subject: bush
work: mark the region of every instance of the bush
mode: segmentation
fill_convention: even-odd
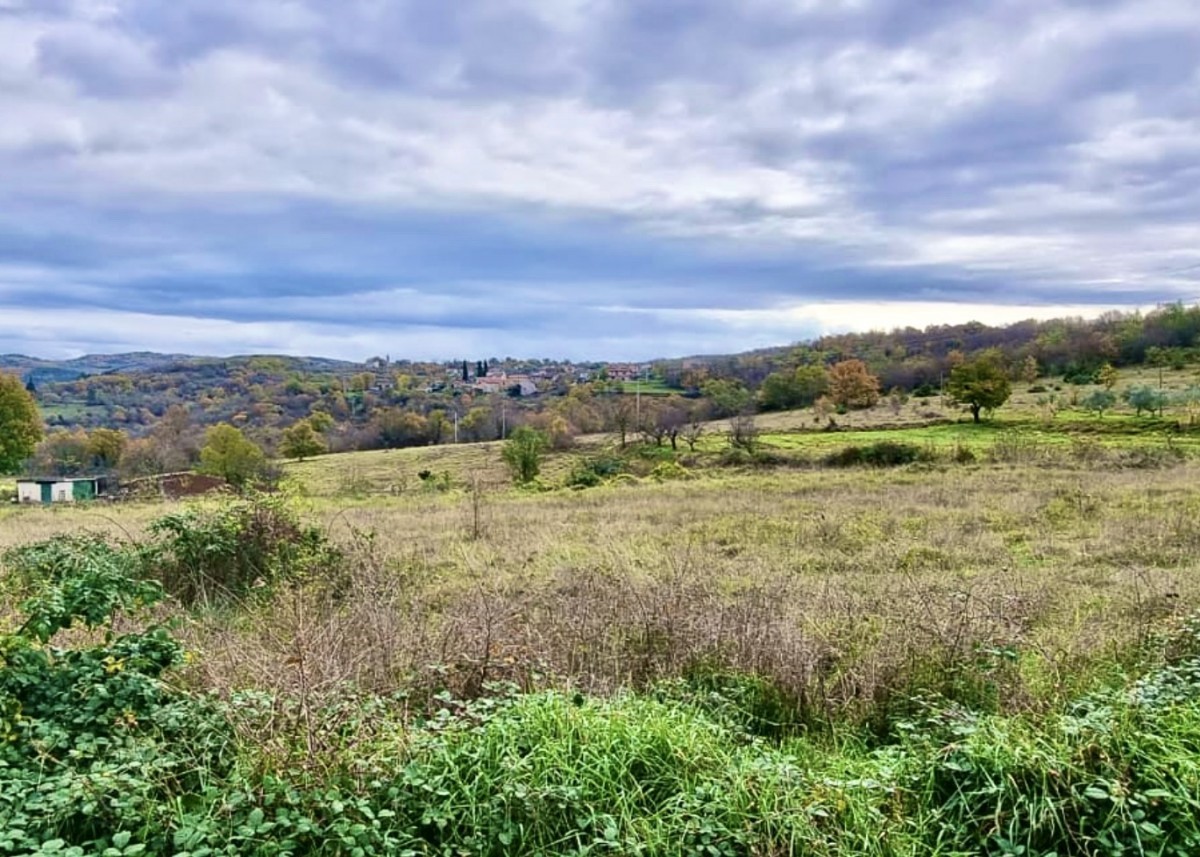
[[[762,677],[732,672],[707,663],[699,663],[686,670],[681,678],[661,681],[652,688],[651,695],[657,699],[691,706],[728,728],[748,735],[777,740],[807,732],[813,727],[815,719],[806,702],[781,689]]]
[[[568,476],[565,483],[566,487],[579,488],[594,487],[626,470],[626,461],[619,456],[611,454],[600,454],[581,459],[577,461]]]
[[[435,473],[429,470],[423,470],[418,473],[418,477],[422,484],[422,488],[429,492],[443,493],[452,490],[454,486],[453,479],[448,471],[443,471],[439,473]]]
[[[648,476],[657,482],[692,478],[692,474],[687,469],[676,462],[672,461],[663,461],[656,465]]]
[[[914,389],[912,395],[916,398],[929,398],[938,395],[938,390],[929,383],[923,383]]]
[[[281,498],[257,496],[246,499],[230,500],[217,505],[199,505],[161,517],[149,526],[154,540],[140,551],[147,573],[160,582],[167,593],[179,599],[186,606],[216,603],[242,598],[257,588],[268,589],[276,581],[293,581],[319,574],[324,582],[338,587],[343,581],[343,557],[318,528],[303,524]]]
[[[828,455],[823,461],[829,467],[845,467],[861,465],[880,467],[890,467],[930,460],[931,456],[924,448],[913,444],[891,441],[882,441],[864,446],[849,446]]]
[[[951,457],[954,462],[960,464],[966,464],[973,463],[978,459],[975,453],[969,446],[959,443],[954,446]]]
[[[531,484],[540,472],[541,462],[549,443],[548,437],[542,432],[527,426],[519,426],[504,443],[502,457],[510,469],[514,482],[519,485]]]
[[[1068,371],[1063,377],[1063,382],[1070,385],[1081,386],[1092,385],[1098,383],[1098,368],[1079,368]]]
[[[139,632],[118,634],[113,623],[118,611],[132,611],[157,601],[162,591],[133,574],[128,556],[97,538],[87,537],[30,545],[5,556],[34,594],[23,604],[24,621],[17,632],[0,636],[0,853],[167,854],[176,850],[170,831],[182,810],[202,818],[213,810],[207,804],[233,763],[230,729],[211,703],[170,689],[160,677],[183,660],[183,650],[163,627],[153,625]],[[61,649],[52,642],[59,631],[78,625],[104,632],[102,642]]]

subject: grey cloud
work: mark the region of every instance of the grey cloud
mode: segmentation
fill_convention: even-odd
[[[183,312],[233,325],[317,324],[322,316],[361,328],[420,327],[460,336],[550,336],[563,325],[605,342],[661,319],[680,336],[710,337],[717,322],[669,311],[760,309],[838,298],[1134,305],[1191,294],[1196,277],[1173,272],[1200,258],[1195,212],[1200,206],[1200,26],[1189,0],[961,4],[888,0],[854,3],[684,0],[464,0],[454,3],[291,0],[118,0],[112,14],[83,15],[70,3],[12,4],[0,3],[1,108],[12,120],[0,132],[0,298],[43,310]],[[3,279],[4,263],[39,270],[38,283]],[[377,296],[400,289],[412,300],[393,305]],[[37,32],[32,62],[22,51]],[[638,311],[625,319],[603,307]]]

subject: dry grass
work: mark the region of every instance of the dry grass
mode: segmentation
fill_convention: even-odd
[[[929,685],[939,690],[992,695],[1004,707],[1036,706],[1077,691],[1092,678],[1091,666],[1131,656],[1158,618],[1200,606],[1200,500],[1195,489],[1200,466],[1189,462],[1164,470],[1095,471],[1020,464],[745,473],[713,470],[689,481],[627,484],[578,492],[520,493],[507,488],[494,445],[326,457],[289,468],[306,490],[302,511],[350,551],[350,590],[331,595],[324,587],[294,589],[236,612],[191,617],[182,633],[202,653],[194,680],[214,689],[253,687],[320,697],[355,686],[374,691],[451,689],[467,695],[498,678],[530,687],[554,684],[604,691],[686,673],[700,665],[756,672],[785,688],[812,717],[832,716],[834,710],[866,712],[898,688]],[[0,512],[0,548],[85,528],[136,538],[164,505],[74,508],[15,508]],[[426,491],[415,473],[447,469],[456,488]],[[351,469],[371,490],[347,497],[339,480]],[[462,487],[478,476],[478,492]],[[406,486],[388,493],[389,480]],[[570,467],[567,455],[551,466]]]
[[[302,493],[316,497],[338,497],[348,499],[380,494],[409,498],[429,493],[430,486],[419,476],[423,471],[435,478],[448,476],[452,487],[463,488],[477,482],[482,489],[491,492],[504,489],[510,484],[511,477],[500,456],[501,442],[489,442],[334,454],[285,465],[285,472],[292,485]],[[569,465],[567,457],[555,456],[545,466],[547,478],[559,478]]]
[[[141,538],[148,523],[177,504],[161,503],[132,503],[117,505],[94,503],[75,506],[18,506],[14,504],[0,505],[0,550],[52,537],[59,534],[83,531],[102,533],[118,538],[135,540]]]
[[[351,592],[336,600],[296,591],[239,616],[198,619],[187,631],[192,644],[203,650],[206,686],[327,691],[350,684],[374,691],[446,687],[470,695],[491,680],[513,680],[526,687],[565,684],[593,691],[648,684],[706,664],[767,675],[814,716],[870,709],[898,688],[924,683],[945,691],[962,681],[1007,707],[1035,706],[1077,692],[1092,679],[1088,665],[1127,657],[1161,617],[1200,606],[1195,547],[1200,546],[1200,502],[1193,491],[1198,468],[1187,464],[1171,471],[1104,473],[1001,467],[920,471],[747,475],[533,496],[492,495],[483,501],[481,538],[473,538],[470,497],[397,499],[352,506],[322,502],[312,509],[337,539],[351,545],[355,566]]]

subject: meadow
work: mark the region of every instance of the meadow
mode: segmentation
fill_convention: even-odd
[[[1190,430],[1128,415],[1036,417],[1036,405],[1020,403],[989,425],[968,425],[951,412],[898,425],[891,409],[850,416],[851,431],[820,431],[806,412],[760,417],[757,448],[730,454],[722,423],[713,423],[695,450],[616,445],[600,436],[550,456],[533,488],[513,488],[496,443],[335,455],[287,465],[283,491],[272,498],[0,510],[0,549],[4,554],[5,675],[0,704],[9,784],[0,789],[0,853],[913,855],[1190,854],[1200,848],[1200,625],[1192,618],[1200,600],[1200,465]],[[846,466],[845,448],[871,449],[886,442],[917,451],[898,466]],[[563,487],[583,468],[617,460],[621,468],[586,488]],[[41,685],[72,689],[90,720],[36,693]]]

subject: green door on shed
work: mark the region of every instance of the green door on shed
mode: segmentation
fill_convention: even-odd
[[[48,504],[52,503],[52,493],[53,485],[50,483],[41,483],[40,487],[41,493],[41,502],[44,504]]]
[[[77,481],[73,483],[73,499],[76,501],[87,501],[95,498],[95,483],[86,479],[85,481]]]

